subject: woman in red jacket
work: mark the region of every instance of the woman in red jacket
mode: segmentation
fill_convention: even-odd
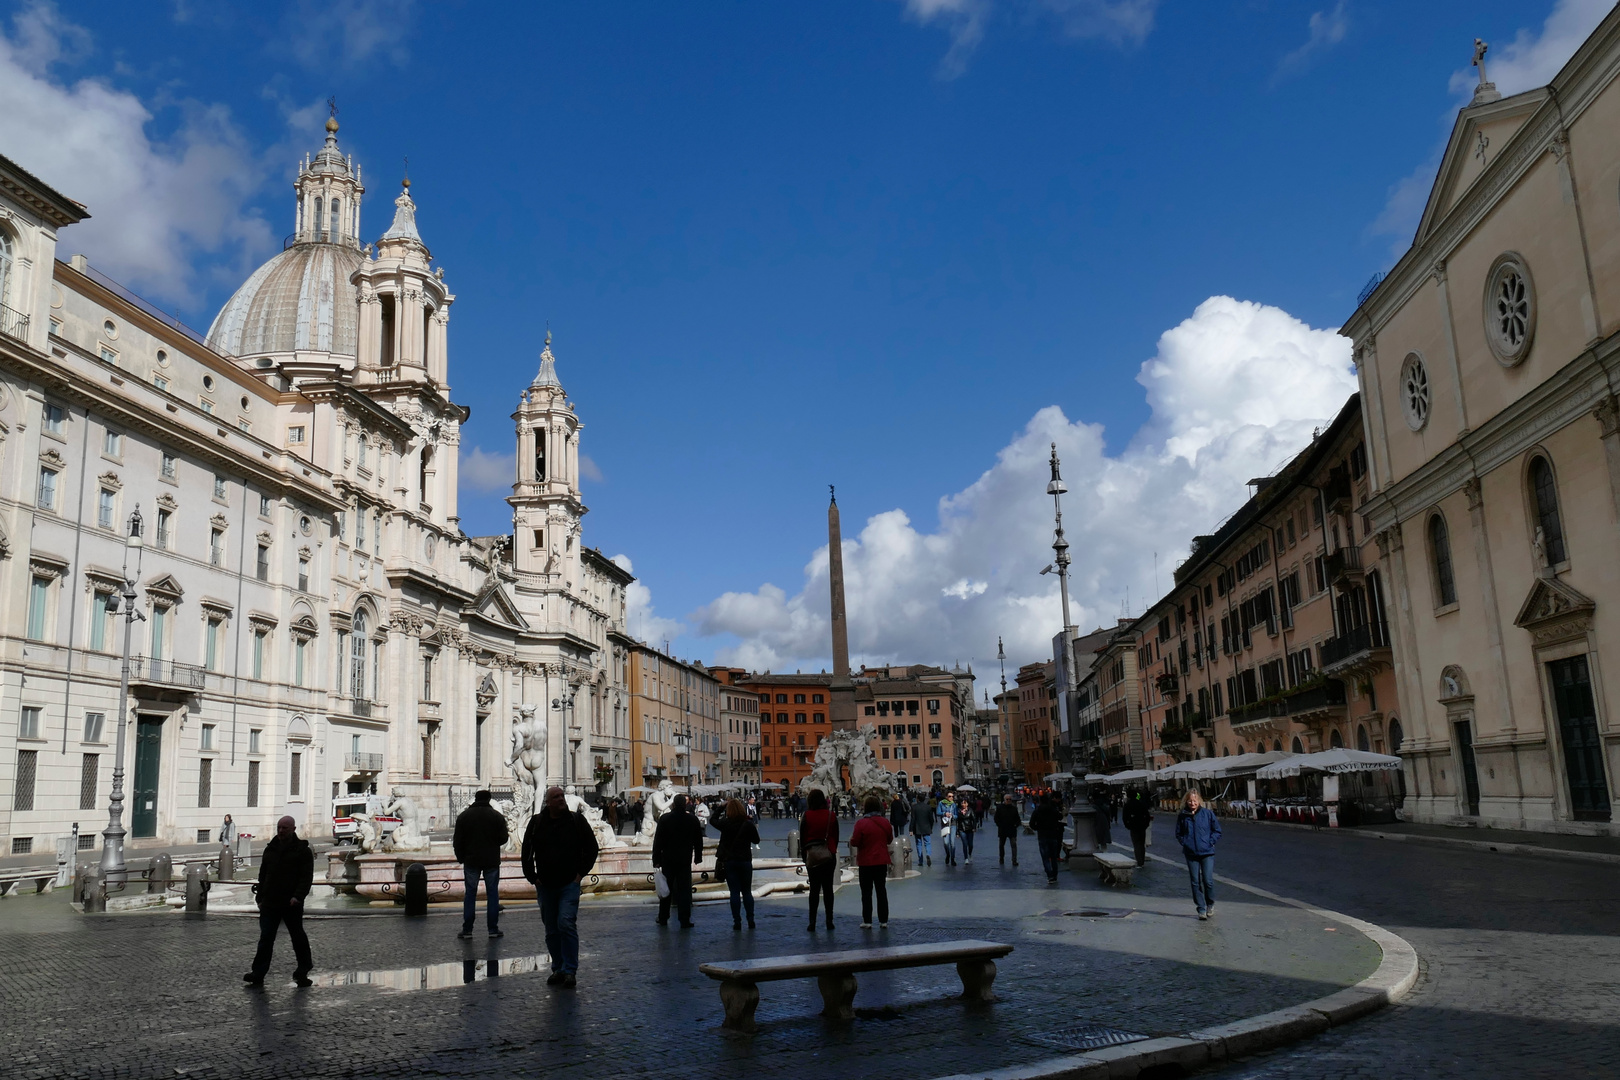
[[[882,801],[875,797],[868,797],[864,803],[864,816],[855,823],[848,844],[857,861],[862,905],[862,928],[870,928],[873,914],[873,893],[876,892],[879,927],[886,930],[889,914],[886,890],[886,878],[891,859],[889,846],[893,839],[893,828],[885,815]]]
[[[827,930],[834,929],[833,896],[838,864],[838,820],[829,808],[826,794],[818,788],[809,793],[806,813],[800,818],[800,839],[801,857],[805,865],[809,882],[809,931],[815,931],[818,902],[824,894]]]

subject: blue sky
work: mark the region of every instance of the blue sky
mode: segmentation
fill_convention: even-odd
[[[342,144],[366,169],[366,237],[382,230],[407,155],[422,232],[458,297],[451,326],[454,396],[474,411],[464,439],[463,527],[502,532],[509,520],[484,456],[510,453],[510,413],[550,323],[562,378],[586,422],[588,543],[630,557],[645,586],[637,627],[685,655],[783,667],[823,658],[826,484],[836,483],[863,595],[850,597],[856,656],[872,660],[986,660],[1003,634],[1028,661],[1059,621],[1050,578],[1036,578],[1051,538],[1036,453],[1055,439],[1076,464],[1075,526],[1115,521],[1077,550],[1077,621],[1099,622],[1152,597],[1151,549],[1164,582],[1190,536],[1231,511],[1256,460],[1280,461],[1352,388],[1332,335],[1365,282],[1403,249],[1468,75],[1472,37],[1491,40],[1506,93],[1545,81],[1607,8],[1594,0],[1158,3],[1148,0],[851,0],[817,5],[353,3],[7,6],[0,95],[20,105],[0,121],[0,150],[87,203],[96,217],[63,242],[204,330],[232,289],[290,233],[293,161],[318,145],[328,95],[339,100]],[[1311,380],[1310,390],[1249,416],[1246,454],[1176,454],[1168,434],[1191,429],[1174,387],[1244,366],[1247,349]],[[1175,481],[1185,510],[1131,520],[1105,488]],[[1244,380],[1221,376],[1201,407],[1236,416],[1252,401],[1220,396]],[[1250,307],[1200,306],[1223,295]]]

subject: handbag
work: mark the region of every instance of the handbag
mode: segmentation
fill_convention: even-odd
[[[654,869],[653,880],[656,896],[660,899],[664,899],[670,897],[670,890],[668,882],[662,868]]]
[[[809,843],[804,847],[803,858],[807,869],[816,870],[829,865],[836,857],[825,840],[817,840]]]

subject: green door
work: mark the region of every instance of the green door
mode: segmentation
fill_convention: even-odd
[[[158,780],[160,767],[162,722],[161,718],[143,716],[138,719],[135,746],[135,760],[133,790],[133,805],[131,813],[131,834],[136,838],[156,837],[157,827]]]
[[[1577,820],[1608,821],[1611,817],[1601,742],[1590,683],[1587,658],[1583,655],[1549,663],[1548,668],[1554,694],[1573,817]]]

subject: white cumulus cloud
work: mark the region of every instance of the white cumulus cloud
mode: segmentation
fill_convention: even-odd
[[[510,494],[516,475],[515,452],[487,452],[477,445],[460,455],[458,469],[458,486],[482,494],[498,492]]]
[[[1069,492],[1064,501],[1065,532],[1071,546],[1071,619],[1085,630],[1114,622],[1128,594],[1131,612],[1139,612],[1153,588],[1155,552],[1164,575],[1185,556],[1191,536],[1210,531],[1246,499],[1248,479],[1275,471],[1337,413],[1355,387],[1348,342],[1332,331],[1314,329],[1275,307],[1218,296],[1203,302],[1185,321],[1163,334],[1138,376],[1152,410],[1150,418],[1122,453],[1107,454],[1101,426],[1071,419],[1055,404],[1037,412],[972,486],[938,501],[938,521],[920,526],[899,509],[874,514],[843,549],[852,655],[861,662],[944,662],[992,655],[998,635],[1020,663],[1047,655],[1061,616],[1056,575],[1039,576],[1052,557],[1052,501],[1047,495],[1049,445],[1056,442]],[[696,636],[735,635],[740,644],[718,650],[720,660],[758,669],[824,666],[829,652],[828,549],[811,554],[796,594],[770,583],[750,592],[727,592],[692,615]]]
[[[196,102],[180,102],[178,126],[172,135],[158,140],[147,132],[154,116],[136,96],[95,77],[68,82],[52,75],[57,63],[82,58],[95,50],[91,34],[65,20],[53,5],[35,2],[14,15],[9,35],[0,31],[0,140],[6,155],[65,194],[88,206],[93,218],[69,229],[62,238],[63,255],[83,251],[98,268],[157,299],[184,304],[197,298],[198,267],[223,258],[239,280],[251,268],[243,261],[272,250],[272,227],[246,204],[261,183],[261,168],[225,107]]]
[[[687,628],[681,621],[658,616],[654,610],[650,588],[638,579],[626,589],[626,612],[627,630],[632,636],[657,648],[663,648],[666,641],[672,642],[686,632]],[[612,557],[611,561],[629,573],[634,573],[632,561],[628,555],[619,554]]]

